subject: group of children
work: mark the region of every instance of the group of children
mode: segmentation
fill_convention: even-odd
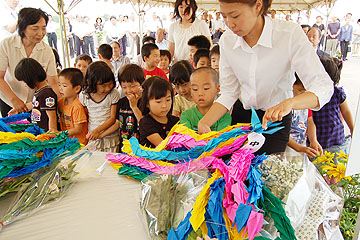
[[[18,80],[25,82],[27,86],[35,91],[33,101],[27,104],[28,108],[32,109],[31,120],[46,131],[56,132],[60,131],[67,131],[69,136],[75,136],[83,145],[93,141],[98,151],[119,152],[123,141],[132,137],[139,139],[140,144],[150,147],[155,147],[165,138],[172,127],[179,121],[193,130],[197,130],[198,122],[208,111],[220,93],[219,74],[219,63],[220,55],[219,46],[215,46],[210,49],[211,44],[205,36],[194,36],[188,43],[190,50],[190,60],[178,61],[169,68],[171,56],[167,50],[161,50],[151,41],[143,46],[141,50],[141,57],[145,67],[134,64],[126,64],[115,73],[110,61],[111,46],[100,46],[99,51],[100,61],[93,62],[89,55],[81,55],[76,58],[75,68],[66,68],[59,73],[59,88],[61,97],[59,100],[56,94],[47,84],[45,71],[40,64],[33,59],[28,58],[21,60],[15,70],[15,75]],[[327,72],[334,82],[334,94],[329,102],[320,111],[300,110],[293,111],[293,120],[290,137],[289,147],[298,152],[304,152],[311,158],[315,157],[322,152],[323,148],[329,150],[335,146],[337,152],[339,146],[346,151],[348,140],[344,135],[343,117],[352,132],[354,123],[348,107],[343,89],[336,86],[339,82],[342,63],[335,59],[325,57],[320,59]],[[211,130],[218,131],[223,129],[231,124],[231,113],[227,113],[212,126]],[[293,88],[294,95],[303,93],[306,87],[302,85],[301,79],[297,75]]]

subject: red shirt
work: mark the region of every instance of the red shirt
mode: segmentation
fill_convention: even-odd
[[[157,67],[152,71],[149,71],[144,68],[143,67],[145,78],[146,79],[153,76],[157,76],[165,78],[167,81],[168,79],[168,78],[164,71],[161,69]]]

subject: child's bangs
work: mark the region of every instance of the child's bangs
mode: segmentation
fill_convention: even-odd
[[[154,82],[150,87],[148,97],[148,99],[159,99],[165,97],[166,97],[168,91],[172,92],[172,88],[171,85],[166,82]]]

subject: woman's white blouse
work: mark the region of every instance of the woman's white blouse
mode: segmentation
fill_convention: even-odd
[[[292,87],[295,80],[294,72],[296,72],[303,83],[305,89],[314,93],[319,99],[320,107],[312,110],[318,110],[329,101],[333,93],[333,82],[327,74],[314,50],[300,26],[295,23],[278,20],[272,20],[268,17],[265,17],[265,22],[263,31],[256,45],[251,48],[242,37],[238,37],[232,31],[228,30],[223,34],[220,40],[220,79],[221,95],[216,101],[230,109],[238,98],[246,109],[250,109],[252,105],[256,109],[266,110],[293,96]]]
[[[175,48],[174,53],[175,61],[186,60],[190,59],[190,48],[187,43],[193,36],[202,35],[206,36],[206,37],[210,38],[210,32],[207,24],[203,21],[196,18],[192,24],[189,28],[184,28],[180,25],[180,21],[177,21],[171,24],[169,30],[169,42],[175,43]]]

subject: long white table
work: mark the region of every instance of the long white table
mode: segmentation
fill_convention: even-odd
[[[68,240],[77,239],[75,240],[122,239],[149,239],[143,217],[140,212],[139,207],[140,191],[140,183],[122,176],[117,175],[116,170],[107,162],[101,176],[96,178],[84,181],[74,184],[67,194],[62,199],[50,203],[39,211],[32,215],[22,219],[4,227],[0,233],[0,240],[6,240]],[[4,215],[14,195],[10,195],[0,200],[0,216]],[[105,161],[105,153],[95,152],[92,157],[101,163]]]

